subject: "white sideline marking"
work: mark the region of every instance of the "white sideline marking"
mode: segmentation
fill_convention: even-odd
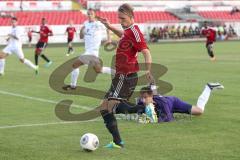
[[[95,119],[91,120],[83,121],[78,121],[62,122],[56,122],[46,123],[30,124],[26,124],[14,125],[0,126],[0,129],[7,129],[14,128],[27,127],[42,126],[54,125],[63,124],[67,124],[80,123],[93,122],[100,121],[100,119]]]
[[[21,94],[9,92],[7,91],[0,90],[0,94],[8,95],[22,98],[27,99],[33,100],[41,102],[54,104],[58,104],[60,102],[55,101],[42,98],[34,97]],[[74,104],[72,104],[71,107],[81,108],[82,109],[86,110],[90,110],[93,109],[86,106],[82,106]]]

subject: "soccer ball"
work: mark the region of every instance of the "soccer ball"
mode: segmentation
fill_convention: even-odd
[[[94,134],[90,133],[87,133],[83,135],[80,140],[80,145],[83,150],[88,151],[92,151],[96,150],[99,146],[99,141],[98,137]]]

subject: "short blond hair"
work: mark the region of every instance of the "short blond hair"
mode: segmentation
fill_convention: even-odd
[[[134,17],[134,13],[133,10],[134,10],[132,6],[126,3],[122,4],[118,9],[118,12],[121,12],[127,15],[132,18]]]

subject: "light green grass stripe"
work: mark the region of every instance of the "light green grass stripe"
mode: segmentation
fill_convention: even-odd
[[[57,104],[60,102],[56,101],[55,101],[47,99],[36,97],[29,96],[17,93],[14,93],[6,91],[0,90],[0,94],[12,96],[18,97],[31,100],[42,102],[46,103]],[[72,104],[71,107],[80,108],[84,110],[91,110],[92,108],[86,106],[82,106],[74,104]]]
[[[24,127],[28,127],[43,126],[53,125],[64,124],[69,124],[80,123],[93,122],[100,121],[100,119],[92,119],[94,120],[82,121],[76,121],[60,122],[54,122],[44,123],[30,124],[26,124],[12,125],[0,126],[0,129],[6,129],[15,128]]]

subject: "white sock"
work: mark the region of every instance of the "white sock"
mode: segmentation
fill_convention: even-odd
[[[35,70],[36,70],[37,66],[33,64],[30,60],[26,59],[24,59],[24,64],[25,64],[31,68]]]
[[[205,107],[205,106],[207,103],[211,93],[211,89],[206,85],[202,93],[199,97],[197,103],[197,107],[198,107],[204,111]]]
[[[111,67],[102,67],[102,68],[101,72],[107,74],[115,75],[116,70],[115,72],[115,70],[110,68]]]
[[[71,85],[72,87],[76,87],[79,74],[79,68],[75,69],[74,68],[72,72],[71,73]]]
[[[3,74],[4,73],[5,65],[5,59],[0,59],[0,73]]]

